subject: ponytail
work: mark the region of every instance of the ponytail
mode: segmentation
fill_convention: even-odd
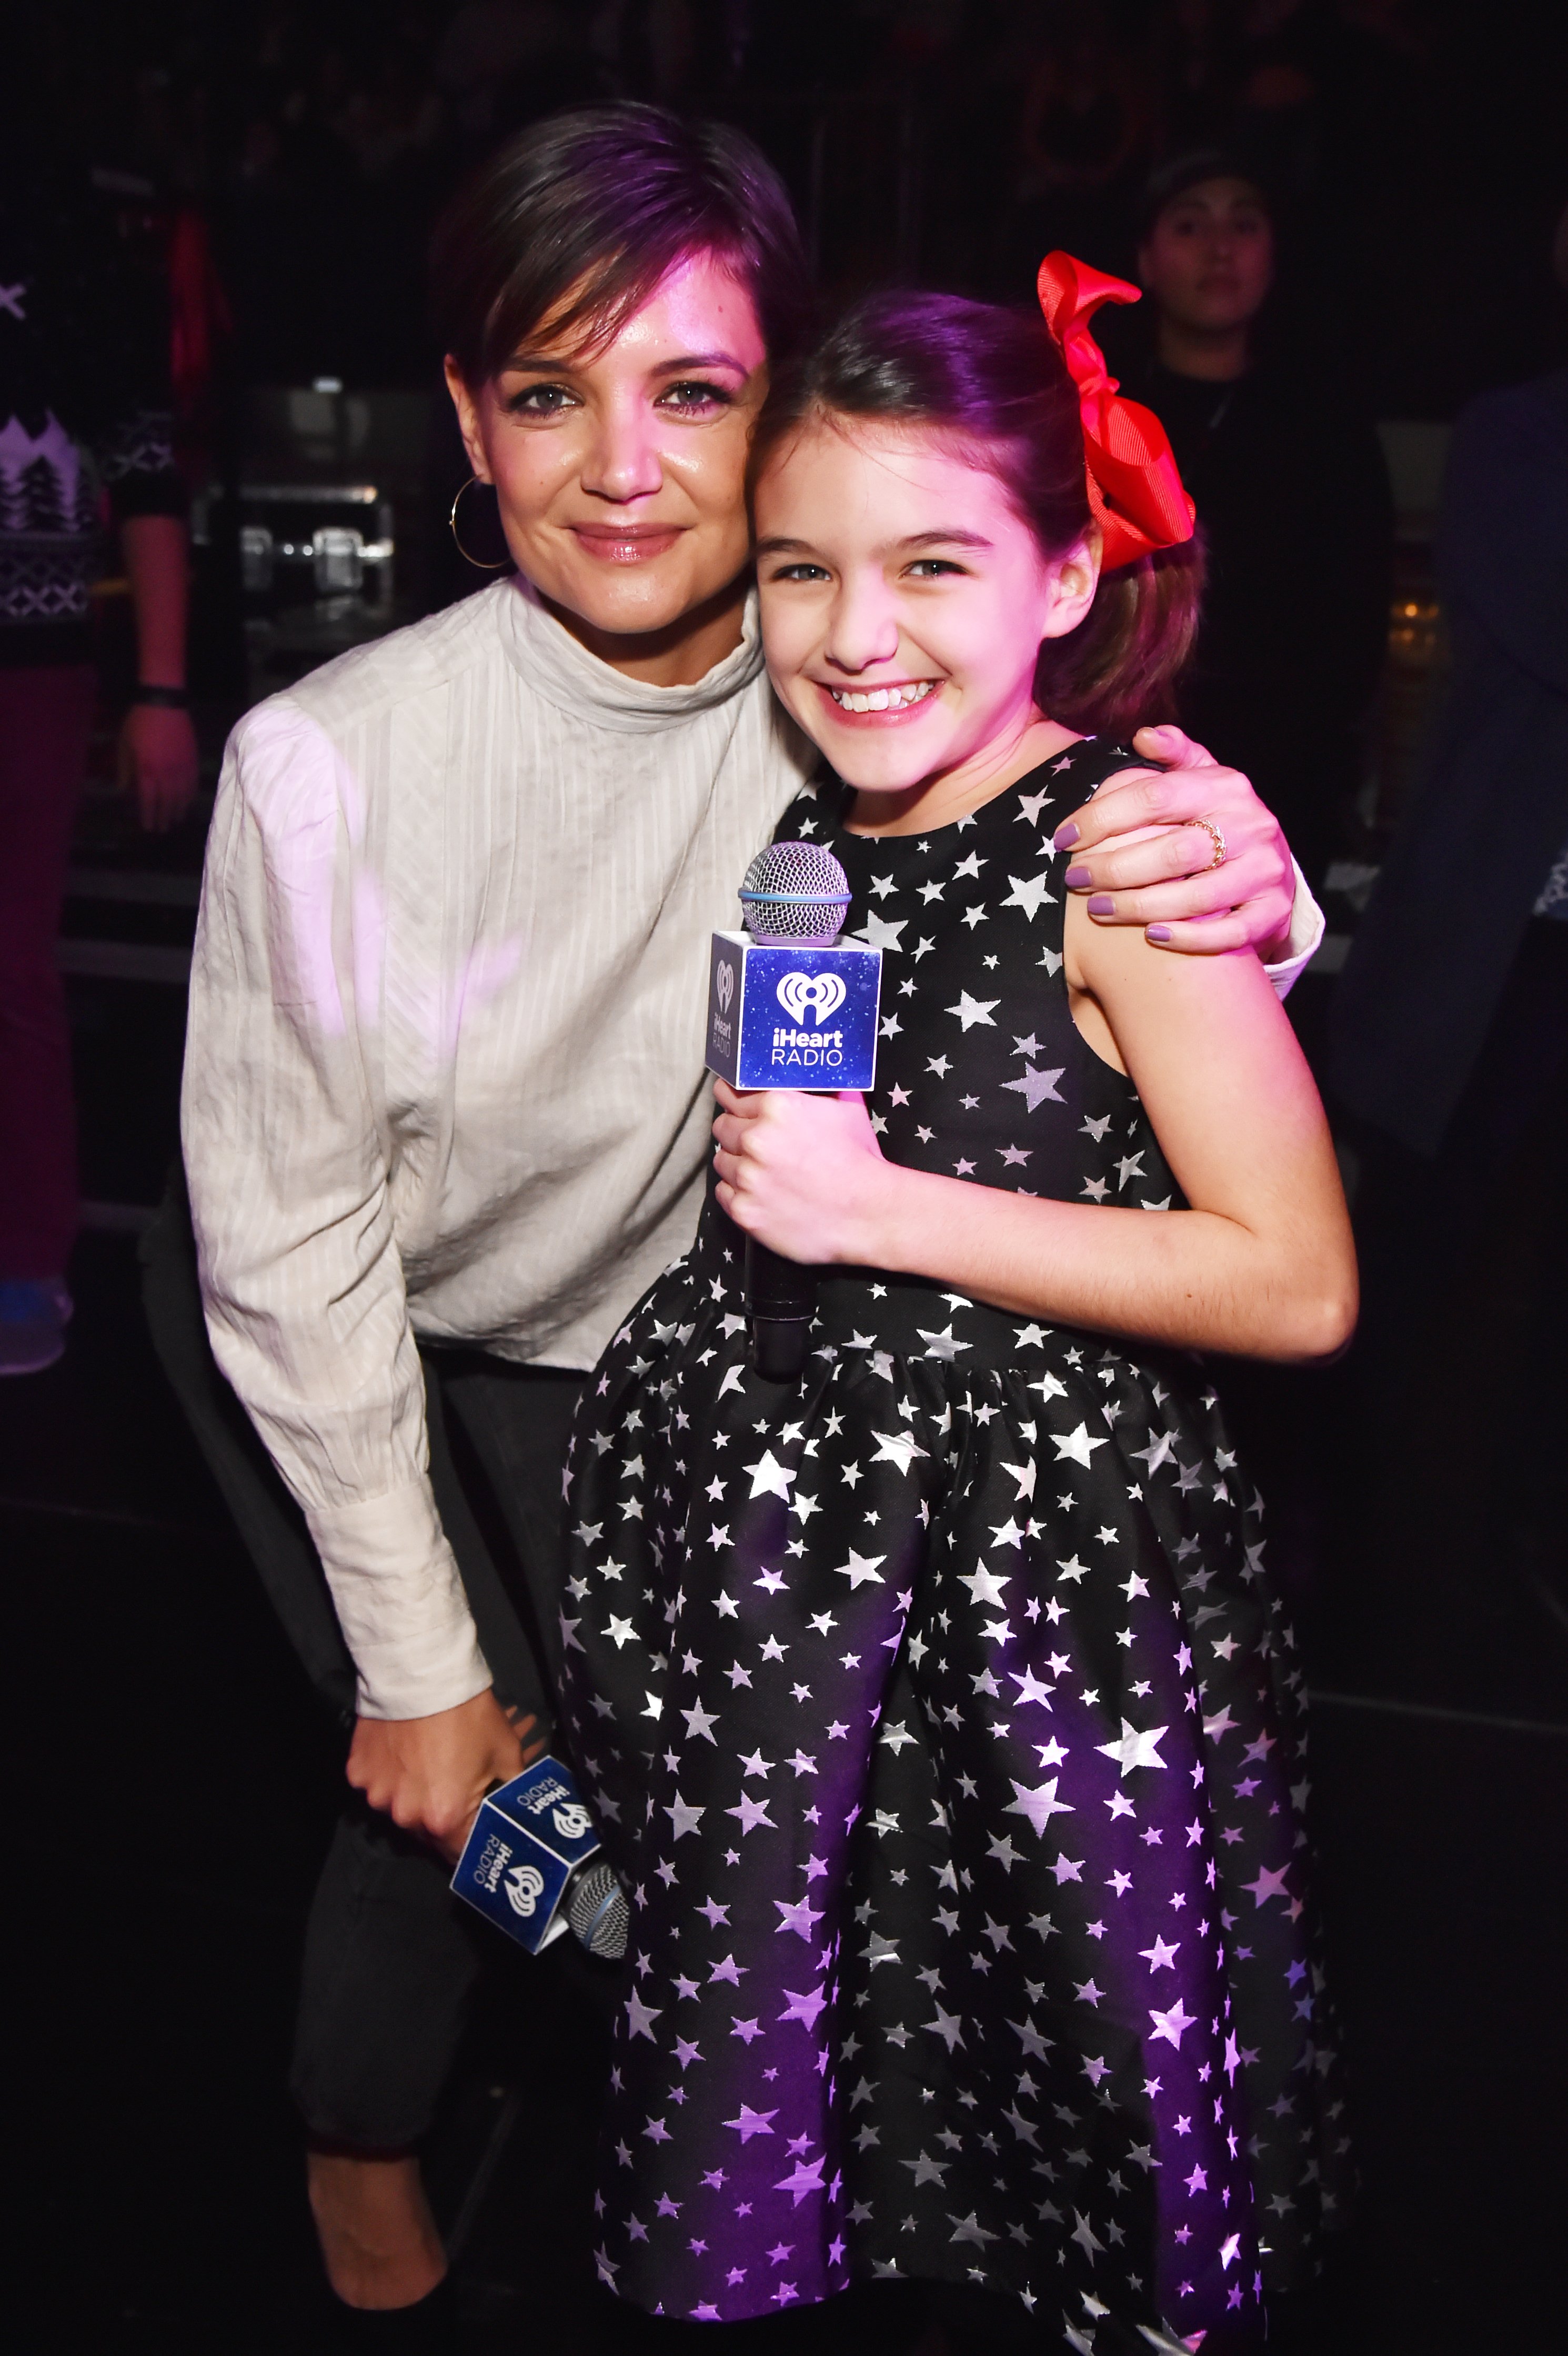
[[[1196,532],[1189,541],[1102,574],[1086,618],[1069,636],[1043,640],[1036,674],[1036,702],[1054,720],[1088,734],[1120,736],[1177,717],[1174,687],[1192,650],[1200,617],[1206,562],[1200,535]]]

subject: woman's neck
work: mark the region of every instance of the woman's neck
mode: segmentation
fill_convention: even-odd
[[[663,627],[644,633],[619,633],[603,630],[565,606],[541,596],[545,608],[588,651],[627,679],[656,687],[694,686],[741,644],[750,574],[746,573],[711,597]]]
[[[1020,733],[901,793],[876,793],[857,789],[846,822],[848,832],[873,837],[918,835],[956,823],[1007,790],[1010,786],[1079,739],[1076,733],[1037,713]]]

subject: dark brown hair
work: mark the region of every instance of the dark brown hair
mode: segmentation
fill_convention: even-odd
[[[726,124],[683,119],[650,104],[619,103],[569,111],[546,119],[496,153],[459,194],[437,225],[432,253],[432,312],[445,348],[474,387],[491,378],[547,319],[564,337],[605,343],[683,258],[709,252],[725,262],[752,297],[771,358],[794,352],[811,330],[812,300],[808,270],[788,197],[776,173],[748,137]]]
[[[933,430],[997,477],[1049,563],[1069,553],[1091,527],[1078,396],[1042,317],[948,295],[900,292],[871,296],[854,305],[812,350],[779,372],[759,420],[751,453],[752,483],[790,434],[812,417],[879,419]],[[1196,636],[1202,581],[1201,551],[1195,541],[1101,574],[1090,611],[1071,634],[1041,643],[1036,679],[1036,701],[1051,717],[1088,733],[1116,734],[1173,716],[1173,687]]]

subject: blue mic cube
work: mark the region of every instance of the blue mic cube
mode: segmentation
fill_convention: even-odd
[[[720,931],[712,936],[706,1062],[709,1068],[739,1088],[870,1089],[874,1083],[882,951],[854,940],[816,947],[787,941],[756,941],[745,931]]]
[[[560,1903],[578,1867],[600,1849],[599,1837],[569,1767],[547,1754],[483,1801],[450,1885],[454,1892],[530,1953],[539,1953],[569,1927]]]

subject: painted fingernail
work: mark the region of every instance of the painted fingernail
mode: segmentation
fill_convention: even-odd
[[[1157,925],[1146,927],[1146,938],[1154,943],[1168,944],[1172,937],[1169,926]]]
[[[1082,888],[1089,886],[1093,881],[1092,872],[1087,866],[1075,862],[1065,871],[1064,881],[1068,888]]]
[[[1080,840],[1080,830],[1076,824],[1071,820],[1063,823],[1052,835],[1052,847],[1059,851],[1070,850]]]
[[[1087,903],[1088,913],[1092,916],[1107,916],[1115,914],[1115,901],[1113,896],[1102,893],[1091,896]]]

